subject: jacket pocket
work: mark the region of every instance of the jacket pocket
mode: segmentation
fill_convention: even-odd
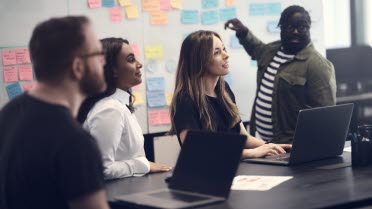
[[[306,78],[300,77],[292,74],[286,73],[281,73],[283,74],[279,74],[279,77],[286,81],[288,84],[293,85],[297,85],[304,86],[306,82]]]

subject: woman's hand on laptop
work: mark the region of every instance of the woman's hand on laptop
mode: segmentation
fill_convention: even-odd
[[[284,150],[290,147],[287,145],[283,146],[283,144],[273,144],[269,143],[271,144],[265,144],[253,149],[244,149],[243,151],[242,158],[256,158],[260,157],[276,155],[281,154],[283,154],[287,152]]]
[[[152,162],[148,162],[150,163],[150,172],[152,173],[163,172],[167,172],[172,170],[172,167],[165,165],[160,164]]]

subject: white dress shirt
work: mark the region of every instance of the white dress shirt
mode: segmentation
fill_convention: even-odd
[[[125,106],[129,104],[129,99],[130,95],[127,92],[120,89],[116,89],[116,93],[97,102],[88,114],[83,126],[95,137],[102,155],[104,166],[104,173],[105,179],[110,179],[134,176],[142,176],[150,171],[149,161],[146,159],[144,149],[144,139],[142,130],[134,114]]]

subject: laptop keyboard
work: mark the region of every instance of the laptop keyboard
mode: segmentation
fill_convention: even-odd
[[[266,156],[265,159],[275,160],[282,161],[288,161],[290,157],[290,153],[283,153],[285,154],[281,154],[272,156]]]

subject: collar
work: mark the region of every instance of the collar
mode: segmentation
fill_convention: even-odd
[[[130,95],[129,93],[121,89],[117,88],[114,94],[110,96],[118,100],[124,105],[129,105],[129,101]]]
[[[310,42],[306,47],[296,54],[294,58],[300,60],[305,60],[309,58],[313,53],[313,52],[315,49],[314,50],[314,46],[312,42]]]

